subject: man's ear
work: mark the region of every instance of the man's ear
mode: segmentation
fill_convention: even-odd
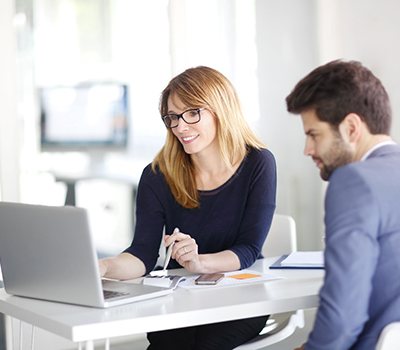
[[[360,138],[364,127],[364,123],[359,115],[354,113],[349,113],[343,120],[339,125],[339,130],[341,134],[344,139],[351,143],[357,142]]]

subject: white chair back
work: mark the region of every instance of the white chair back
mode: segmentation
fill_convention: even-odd
[[[262,250],[264,257],[270,257],[279,256],[284,254],[288,254],[297,250],[296,224],[294,220],[291,216],[279,214],[274,214],[270,229]]]
[[[296,328],[304,328],[304,310],[296,310],[298,311],[277,315],[271,315],[264,330],[257,336],[246,343],[235,348],[234,350],[255,350],[264,348],[279,342],[287,338],[295,332]],[[296,226],[293,218],[287,215],[275,214],[272,221],[271,226],[262,250],[264,257],[273,257],[291,253],[297,250]]]
[[[375,350],[398,350],[400,347],[400,322],[395,322],[388,324],[382,331],[378,340]]]

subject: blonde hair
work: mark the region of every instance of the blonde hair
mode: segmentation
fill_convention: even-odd
[[[234,88],[228,79],[222,74],[214,69],[203,66],[188,69],[171,80],[161,95],[159,109],[162,117],[168,113],[168,98],[173,95],[179,98],[184,105],[191,108],[206,108],[215,116],[217,127],[217,137],[221,157],[228,167],[232,167],[246,156],[248,146],[259,149],[265,147],[249,127],[243,115],[238,97]],[[182,145],[169,128],[168,130],[165,144],[156,156],[152,163],[153,172],[158,168],[163,173],[176,201],[186,208],[199,208],[199,195],[196,186],[194,167],[190,157],[184,150]]]

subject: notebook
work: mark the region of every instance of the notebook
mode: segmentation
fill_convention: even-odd
[[[56,207],[14,203],[0,202],[0,262],[2,269],[4,286],[7,293],[20,296],[80,305],[103,308],[159,297],[171,293],[174,289],[110,280],[102,280],[99,273],[97,255],[92,239],[86,209],[74,207]]]
[[[322,251],[298,251],[287,255],[283,255],[276,261],[270,266],[270,269],[324,269],[324,259]]]

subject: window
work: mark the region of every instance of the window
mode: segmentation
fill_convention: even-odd
[[[166,131],[157,110],[161,91],[172,77],[187,68],[199,65],[208,65],[221,71],[232,81],[237,90],[249,122],[256,121],[259,115],[255,26],[255,0],[159,0],[155,1],[121,0],[36,0],[31,3],[33,22],[29,35],[33,37],[31,76],[34,80],[31,87],[32,102],[36,98],[36,88],[59,85],[75,85],[83,82],[116,81],[129,86],[129,105],[131,118],[127,159],[143,158],[149,162],[164,143]],[[36,106],[36,115],[32,119],[32,112],[24,113],[23,170],[27,174],[35,168],[46,169],[61,163],[68,168],[74,168],[88,164],[80,159],[69,166],[70,158],[60,161],[39,153],[40,117]]]

